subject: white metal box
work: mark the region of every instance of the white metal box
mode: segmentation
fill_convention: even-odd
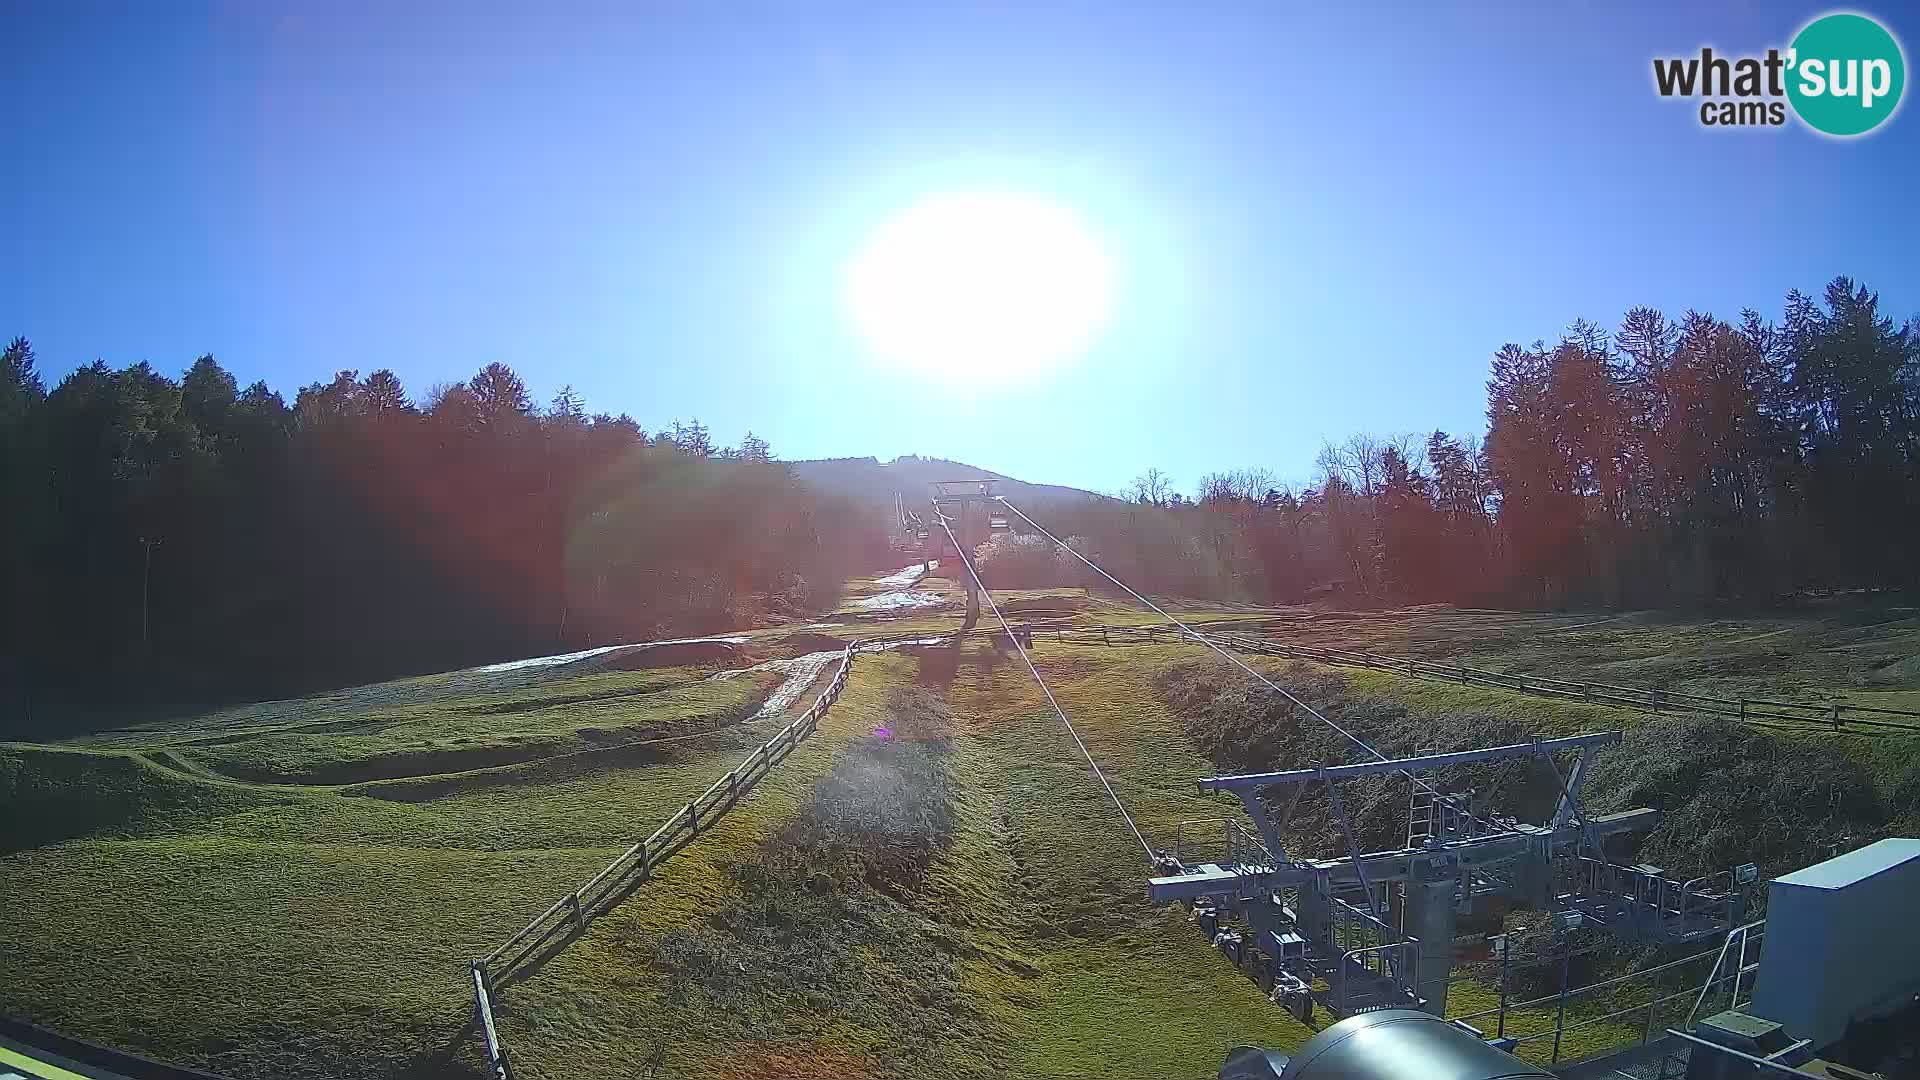
[[[1894,1010],[1920,989],[1920,839],[1886,839],[1771,881],[1762,960],[1749,1012],[1783,1024],[1792,1037],[1811,1039],[1816,1049],[1842,1038],[1851,1022]]]

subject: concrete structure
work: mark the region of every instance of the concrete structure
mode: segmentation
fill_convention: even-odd
[[[1782,1024],[1792,1034],[1822,1048],[1840,1039],[1852,1022],[1893,1012],[1920,992],[1920,938],[1913,925],[1920,912],[1920,839],[1887,839],[1773,880],[1770,884],[1764,958],[1748,1012]]]

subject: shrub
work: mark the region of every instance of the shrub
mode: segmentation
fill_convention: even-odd
[[[1830,845],[1844,836],[1863,838],[1883,834],[1892,816],[1864,766],[1847,754],[1807,738],[1784,738],[1717,719],[1672,719],[1647,724],[1628,732],[1625,743],[1598,756],[1587,786],[1596,811],[1648,806],[1663,810],[1663,821],[1642,846],[1643,858],[1689,873],[1716,872],[1738,863],[1756,862],[1769,874],[1794,869],[1828,857]]]
[[[1155,678],[1156,689],[1181,719],[1187,735],[1222,770],[1238,772],[1299,769],[1368,759],[1351,740],[1300,710],[1294,703],[1228,664],[1216,659],[1173,667]],[[1477,713],[1415,715],[1401,703],[1354,696],[1343,677],[1294,664],[1274,680],[1340,726],[1389,756],[1524,740],[1526,736],[1513,721]],[[1458,768],[1433,783],[1444,791],[1474,790],[1476,805],[1531,820],[1542,820],[1553,808],[1556,785],[1550,771],[1535,761],[1521,760]],[[1341,784],[1340,796],[1363,849],[1396,848],[1404,844],[1410,788],[1402,776],[1373,776]],[[1289,829],[1308,852],[1342,854],[1345,842],[1323,785],[1309,785],[1296,806]],[[1272,789],[1268,801],[1292,794]]]
[[[1785,738],[1719,718],[1662,719],[1628,728],[1622,744],[1598,753],[1581,792],[1595,814],[1648,806],[1663,811],[1662,824],[1644,838],[1639,856],[1688,876],[1716,872],[1750,860],[1772,874],[1820,861],[1843,836],[1861,840],[1886,834],[1896,815],[1864,764],[1844,752],[1804,738]],[[1221,768],[1239,771],[1286,769],[1360,759],[1352,743],[1230,665],[1216,661],[1178,666],[1159,675],[1155,687],[1181,718],[1190,738]],[[1413,713],[1402,704],[1354,695],[1343,677],[1295,665],[1275,681],[1390,757],[1525,741],[1531,734],[1516,720],[1469,711]],[[1476,790],[1476,802],[1523,820],[1543,822],[1555,808],[1560,784],[1551,772],[1531,759],[1449,769],[1445,783]],[[1343,785],[1342,795],[1365,847],[1401,845],[1409,785],[1403,777],[1373,777]],[[1328,843],[1337,837],[1324,796],[1311,789],[1295,812],[1295,828],[1308,840]],[[1911,797],[1915,781],[1902,775],[1892,803]]]
[[[975,549],[975,564],[984,582],[993,589],[1043,588],[1066,584],[1053,543],[1040,535],[1009,533],[996,534]]]

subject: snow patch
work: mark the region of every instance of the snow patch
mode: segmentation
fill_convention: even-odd
[[[913,647],[947,645],[953,643],[954,639],[951,635],[936,635],[918,638],[866,643],[860,645],[858,651],[864,652],[880,652]]]
[[[938,595],[920,592],[896,591],[880,594],[855,601],[852,605],[856,609],[868,611],[896,611],[943,606],[951,602]]]
[[[468,670],[482,674],[489,674],[543,667],[566,663],[599,655],[624,647],[624,644],[590,649],[572,653],[535,657],[483,666]]]
[[[874,584],[887,589],[898,589],[910,586],[917,582],[926,573],[924,564],[914,564],[886,577],[876,579]]]
[[[477,674],[491,674],[559,665],[623,649],[710,642],[718,642],[730,644],[744,644],[748,639],[744,637],[696,637],[691,638],[606,646],[570,653],[528,658],[467,669]]]
[[[717,672],[710,678],[714,680],[727,680],[749,672],[778,671],[787,673],[787,677],[768,697],[752,719],[756,720],[784,713],[830,663],[844,656],[844,651],[835,650],[811,653],[789,659],[775,660],[748,667]]]

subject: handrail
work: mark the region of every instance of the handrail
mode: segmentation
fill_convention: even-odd
[[[1715,982],[1725,980],[1716,979],[1737,935],[1741,944],[1741,954],[1735,974],[1734,1000],[1733,1004],[1737,1005],[1739,977],[1744,974],[1746,942],[1755,927],[1764,927],[1766,920],[1757,920],[1730,930],[1720,949],[1713,968],[1710,972],[1707,980],[1702,985],[1694,1006],[1688,1015],[1686,1023],[1691,1027]]]
[[[1696,962],[1714,954],[1715,950],[1704,950],[1682,958],[1600,982],[1590,984],[1569,992],[1569,996],[1584,995],[1607,988],[1623,984]],[[1506,1004],[1503,1009],[1509,1012],[1557,1001],[1561,994],[1553,993],[1539,998]],[[1494,1006],[1454,1018],[1462,1020],[1472,1020],[1496,1015],[1502,1011],[1503,1006]],[[1560,960],[1559,955],[1541,958],[1530,966],[1541,966]],[[1693,993],[1690,985],[1681,995]]]
[[[1555,1051],[1551,1063],[1557,1065],[1560,1061],[1559,1047],[1562,1038],[1568,1033],[1587,1027],[1645,1011],[1647,1015],[1647,1021],[1643,1028],[1639,1045],[1645,1045],[1652,1040],[1652,1031],[1659,1006],[1686,997],[1690,991],[1681,991],[1597,1016],[1589,1017],[1570,1024],[1562,1022],[1547,1030],[1512,1037],[1514,1052],[1523,1045],[1551,1038],[1555,1040]],[[1617,1052],[1617,1046],[1609,1049],[1607,1053]]]
[[[1341,962],[1334,966],[1334,978],[1328,985],[1340,1006],[1339,1011],[1346,1012],[1350,997],[1348,981],[1350,974],[1355,969],[1385,978],[1394,985],[1397,991],[1404,991],[1418,999],[1419,938],[1407,937],[1401,939],[1348,950],[1343,953]],[[1407,973],[1403,979],[1398,972],[1403,964]],[[1377,954],[1377,964],[1367,962]]]
[[[1173,856],[1184,864],[1187,860],[1184,849],[1185,845],[1186,831],[1189,826],[1217,826],[1222,828],[1224,834],[1226,823],[1232,819],[1215,817],[1217,818],[1204,818],[1186,819],[1176,822],[1174,826],[1174,837]]]
[[[1513,1037],[1513,1049],[1517,1054],[1519,1046],[1553,1039],[1552,1064],[1560,1063],[1562,1040],[1566,1033],[1645,1012],[1645,1022],[1640,1033],[1639,1046],[1653,1041],[1655,1025],[1662,1007],[1694,996],[1694,989],[1689,986],[1673,992],[1657,996],[1569,1023],[1566,1018],[1567,1003],[1625,983],[1643,980],[1665,971],[1701,960],[1715,953],[1703,951],[1681,959],[1570,991],[1566,990],[1534,999],[1473,1012],[1451,1019],[1456,1023],[1466,1023],[1499,1014],[1503,1021],[1511,1012],[1557,1003],[1562,1006],[1554,1023],[1543,1030]],[[1720,976],[1717,966],[1704,985],[1705,989],[1738,978],[1740,973]]]

